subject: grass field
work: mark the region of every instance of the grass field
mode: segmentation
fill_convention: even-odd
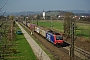
[[[52,19],[52,23],[49,19],[49,21],[38,21],[38,24],[40,26],[45,26],[46,27],[55,29],[59,31],[63,32],[63,21],[53,21]],[[33,22],[36,24],[37,22]],[[51,28],[51,26],[52,26],[52,27]]]
[[[13,55],[12,58],[8,59],[11,60],[37,60],[37,59],[32,50],[30,46],[24,36],[25,35],[20,35],[16,34],[16,40],[15,38],[17,46],[15,46],[15,47],[19,53]],[[18,28],[17,26],[17,30],[21,30]],[[16,57],[13,57],[14,56]]]
[[[77,28],[76,31],[76,35],[82,37],[86,37],[86,38],[90,37],[90,24],[78,23],[76,24]]]
[[[80,23],[77,22],[76,25],[77,26],[76,33],[77,36],[83,37],[87,38],[90,37],[90,24]],[[58,20],[54,21],[52,19],[52,23],[53,29],[55,29],[62,32],[64,31],[63,28],[64,28],[63,25],[63,21],[56,21]],[[47,21],[38,21],[38,25],[40,26],[44,26],[50,28],[51,28],[51,21],[49,20],[50,21],[45,20]],[[33,22],[36,24],[36,21]]]

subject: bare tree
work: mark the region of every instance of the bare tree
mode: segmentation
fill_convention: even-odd
[[[0,12],[1,12],[3,8],[4,8],[8,1],[9,0],[6,0],[5,4],[0,8]]]
[[[72,23],[74,20],[72,19],[74,15],[74,14],[70,12],[68,12],[65,14],[64,23],[64,33],[67,37],[67,39],[70,35],[70,30]]]
[[[9,0],[6,0],[5,4],[0,8],[0,12],[4,10],[3,9],[6,5],[8,1]],[[6,9],[5,11],[2,15],[3,17],[6,12]]]

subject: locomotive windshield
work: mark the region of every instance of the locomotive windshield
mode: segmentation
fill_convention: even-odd
[[[56,36],[56,40],[63,40],[63,37],[61,36]]]

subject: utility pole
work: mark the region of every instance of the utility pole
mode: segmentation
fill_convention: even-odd
[[[36,20],[37,20],[37,24],[38,26],[38,21],[40,18],[40,16],[38,14]]]
[[[32,25],[33,23],[33,17],[32,19]]]
[[[51,26],[51,30],[53,28],[52,23],[52,15],[51,17],[51,24],[50,22]]]
[[[75,31],[75,27],[74,23],[71,23],[71,40],[70,53],[70,60],[74,60],[74,39]]]
[[[37,20],[37,26],[38,24],[38,18]]]

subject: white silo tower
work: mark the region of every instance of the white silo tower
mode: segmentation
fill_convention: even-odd
[[[43,19],[45,19],[45,11],[43,9]]]

